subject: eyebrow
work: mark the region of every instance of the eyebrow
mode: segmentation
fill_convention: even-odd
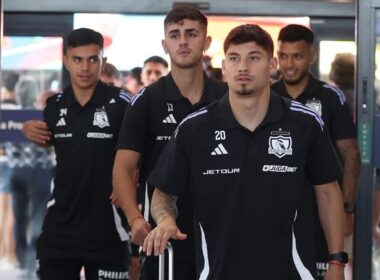
[[[261,54],[264,52],[260,51],[252,51],[248,53],[249,55],[256,54]],[[241,55],[235,52],[230,52],[232,53],[228,53],[227,56],[234,55],[239,56]]]
[[[196,32],[198,33],[199,31],[197,29],[193,28],[188,28],[190,29],[185,29],[185,33]],[[178,33],[180,32],[180,29],[175,29],[173,30],[172,30],[168,32],[169,34]]]

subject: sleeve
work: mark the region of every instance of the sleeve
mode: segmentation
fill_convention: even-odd
[[[140,153],[144,153],[144,146],[146,138],[146,134],[148,129],[148,115],[150,112],[148,94],[146,91],[135,96],[132,100],[130,104],[126,107],[123,119],[120,130],[117,144],[116,149],[123,149],[132,150]]]
[[[330,92],[331,100],[330,104],[331,112],[331,129],[330,134],[333,141],[345,139],[356,138],[356,128],[354,124],[352,115],[349,107],[343,92],[336,88],[331,87]]]
[[[179,197],[186,191],[190,172],[190,167],[188,153],[188,141],[185,140],[190,138],[186,137],[187,132],[186,127],[182,127],[178,129],[178,133],[174,132],[169,142],[161,155],[148,179],[148,183],[153,186],[158,188],[167,194]]]
[[[46,105],[43,111],[43,118],[44,122],[46,122],[48,126],[50,131],[52,132],[54,131],[54,127],[55,113],[57,107],[56,104],[57,103],[56,98],[54,95],[47,100]]]
[[[308,138],[309,147],[306,166],[306,173],[309,180],[313,185],[319,185],[328,183],[336,181],[340,178],[342,174],[342,170],[337,157],[336,153],[329,136],[326,126],[317,124],[314,120],[313,122],[309,139]]]

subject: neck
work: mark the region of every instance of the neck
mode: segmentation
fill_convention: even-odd
[[[96,85],[92,86],[94,87],[84,89],[74,85],[72,85],[73,89],[73,93],[75,98],[79,104],[83,107],[84,106],[88,103],[92,96],[93,96]]]
[[[172,64],[171,73],[174,81],[183,96],[187,98],[192,104],[198,103],[202,97],[204,85],[204,75],[203,71],[202,64],[198,64],[196,67],[190,68],[180,68]]]
[[[264,119],[267,113],[269,105],[270,95],[270,89],[268,85],[262,92],[258,94],[255,93],[255,96],[250,95],[248,96],[241,96],[229,91],[229,99],[232,111],[237,121],[244,127],[253,132],[259,125]]]
[[[309,75],[306,75],[304,79],[303,79],[298,83],[293,85],[291,84],[287,84],[284,80],[285,87],[287,92],[293,100],[299,97],[303,92],[305,90],[309,80]]]

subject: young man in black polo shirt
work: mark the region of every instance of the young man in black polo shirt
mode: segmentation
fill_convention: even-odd
[[[222,97],[228,89],[225,84],[207,78],[202,68],[202,54],[210,46],[211,38],[207,36],[207,18],[198,10],[189,6],[176,6],[167,15],[164,22],[165,28],[165,37],[163,41],[164,50],[171,57],[171,72],[144,90],[134,98],[127,110],[122,126],[119,138],[114,168],[114,185],[115,201],[120,204],[130,223],[132,235],[132,241],[140,246],[151,229],[153,221],[149,215],[149,203],[153,190],[152,186],[146,185],[146,179],[178,124],[189,114]],[[173,244],[175,252],[174,270],[176,275],[176,279],[195,279],[194,246],[191,231],[193,227],[193,215],[189,200],[185,199],[178,202],[178,207],[183,210],[177,220],[181,225],[189,230],[190,238],[185,242]],[[147,198],[145,202],[145,219],[136,205],[136,188],[133,178],[141,160],[139,185],[147,189]],[[158,257],[151,257],[146,259],[141,272],[143,279],[153,280],[158,278]]]
[[[335,180],[340,176],[339,166],[322,120],[311,110],[297,102],[293,102],[270,93],[270,72],[275,66],[273,55],[273,42],[268,33],[256,25],[243,25],[233,29],[226,38],[224,45],[226,57],[223,63],[223,71],[229,86],[229,93],[219,101],[189,116],[179,125],[149,178],[149,183],[157,187],[153,195],[152,210],[157,226],[145,240],[143,248],[148,255],[162,253],[169,238],[184,240],[188,232],[176,224],[177,209],[176,202],[178,197],[191,196],[194,208],[196,239],[197,279],[266,279],[270,280],[285,279],[315,279],[315,262],[301,258],[296,245],[298,240],[293,230],[302,193],[311,186],[305,184],[306,179],[314,182],[321,220],[328,238],[332,260],[326,279],[343,280],[343,261],[340,257],[343,246],[344,214],[340,191]]]
[[[53,190],[37,248],[37,256],[39,263],[39,279],[79,280],[80,269],[84,267],[86,279],[94,280],[103,279],[128,279],[128,268],[129,256],[126,244],[128,234],[122,223],[122,218],[115,207],[110,204],[109,197],[112,191],[112,169],[114,160],[116,143],[125,108],[132,96],[119,88],[111,87],[99,81],[101,70],[106,60],[103,56],[103,38],[101,34],[90,29],[83,28],[72,31],[67,38],[67,45],[64,61],[65,66],[70,74],[71,84],[61,93],[48,99],[44,114],[44,121],[30,121],[25,124],[23,130],[26,136],[35,143],[44,146],[54,145],[57,163]]]
[[[352,215],[354,208],[357,190],[358,179],[360,171],[360,154],[358,148],[356,137],[356,131],[348,104],[343,92],[339,89],[316,79],[309,72],[310,65],[314,63],[316,58],[316,52],[313,47],[314,39],[313,31],[301,25],[292,24],[285,27],[280,31],[278,39],[278,57],[279,69],[282,75],[282,79],[271,87],[273,90],[280,95],[296,100],[314,110],[320,115],[325,124],[331,139],[341,160],[344,169],[343,176],[338,180],[341,187],[346,214],[346,236],[351,235],[353,230],[352,221]],[[318,218],[315,231],[316,237],[318,277],[322,279],[328,263],[328,249]],[[352,251],[352,238],[346,238],[345,245],[347,251]],[[309,201],[305,200],[305,207],[309,207],[306,203],[310,205]],[[309,229],[309,225],[305,224],[305,228]]]

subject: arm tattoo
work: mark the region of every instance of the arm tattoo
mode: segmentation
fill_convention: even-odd
[[[153,218],[157,224],[162,220],[169,217],[173,219],[175,221],[176,218],[178,213],[176,204],[177,198],[178,197],[172,196],[171,196],[161,191],[157,188],[156,188],[154,192],[152,200],[151,211]]]

